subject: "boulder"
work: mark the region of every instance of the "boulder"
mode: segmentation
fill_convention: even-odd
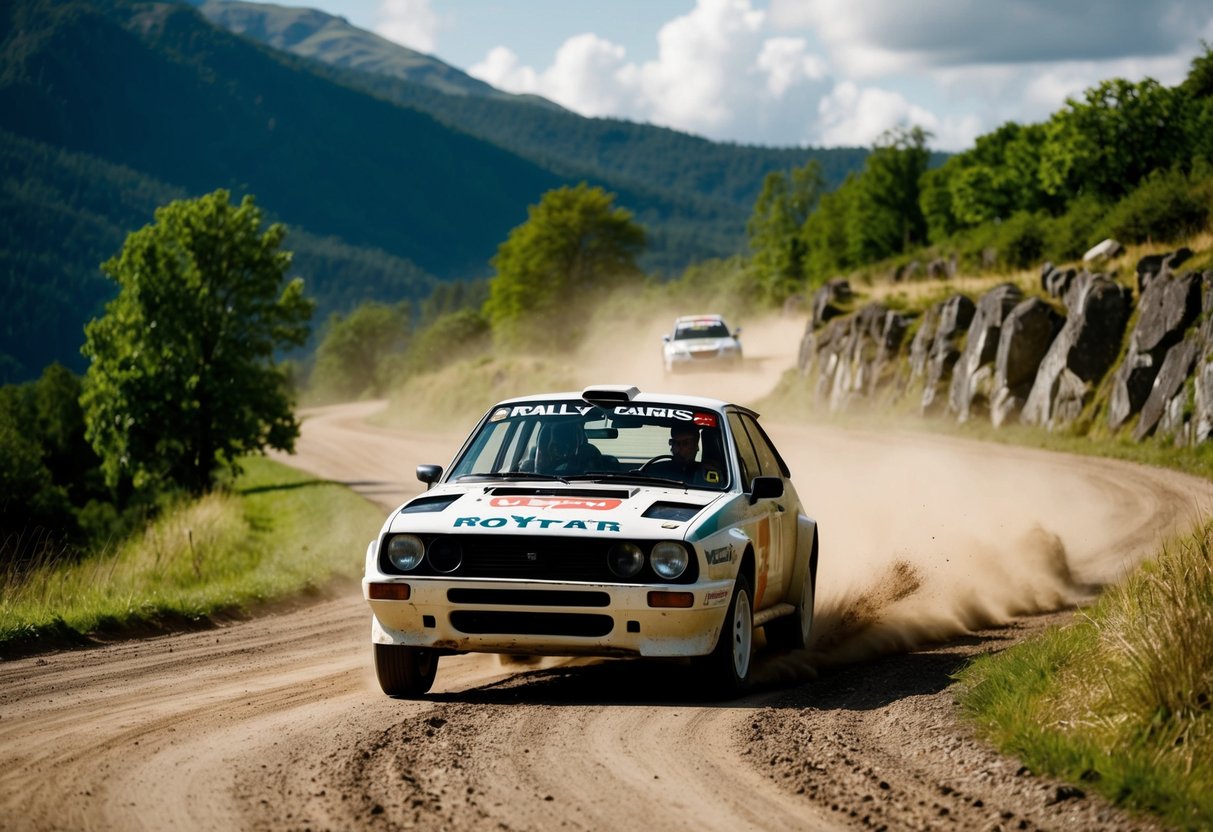
[[[1191,443],[1196,445],[1213,439],[1213,271],[1207,271],[1202,275],[1203,291],[1203,322],[1199,331],[1199,352],[1194,373],[1194,411],[1192,420]]]
[[[1112,378],[1108,410],[1108,426],[1116,430],[1141,409],[1150,395],[1164,359],[1170,350],[1183,339],[1185,330],[1195,321],[1201,310],[1201,280],[1196,274],[1189,272],[1177,278],[1165,270],[1148,282],[1139,302],[1139,315],[1125,357]]]
[[[1175,251],[1143,256],[1138,262],[1136,268],[1138,295],[1143,293],[1151,279],[1165,271],[1175,271],[1194,254],[1188,247],[1181,247]]]
[[[1182,414],[1186,400],[1186,382],[1194,366],[1199,353],[1200,345],[1197,338],[1193,337],[1182,341],[1168,350],[1133,433],[1134,441],[1140,441],[1153,434],[1160,421],[1169,413],[1167,432],[1174,434],[1182,430]]]
[[[1108,238],[1097,244],[1086,252],[1083,256],[1084,263],[1098,261],[1119,256],[1124,251],[1124,247],[1114,239]]]
[[[1020,417],[1024,423],[1053,429],[1070,423],[1081,413],[1091,388],[1107,371],[1118,354],[1130,308],[1131,294],[1128,289],[1103,276],[1092,276],[1072,288],[1067,298],[1070,314],[1042,361]]]
[[[989,392],[981,382],[993,380],[993,371],[978,376],[979,371],[992,365],[997,354],[1002,322],[1023,297],[1022,291],[1014,284],[1004,283],[990,290],[979,299],[967,333],[964,348],[953,370],[949,392],[948,408],[961,422],[968,421],[975,396],[988,401]]]
[[[949,381],[952,370],[961,355],[958,345],[973,319],[976,308],[974,302],[964,295],[955,294],[940,305],[939,320],[926,362],[925,383],[921,405],[922,412],[927,413],[937,409],[942,403],[941,394]]]
[[[1033,297],[1023,301],[1013,308],[1003,321],[994,364],[993,393],[990,400],[990,416],[996,428],[1020,412],[1035,380],[1038,368],[1066,319],[1041,298]]]

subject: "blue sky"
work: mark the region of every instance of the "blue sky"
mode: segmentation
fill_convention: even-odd
[[[280,4],[308,6],[346,17],[351,23],[443,60],[506,91],[539,93],[583,115],[619,117],[671,127],[722,141],[783,146],[867,146],[884,130],[897,125],[920,125],[931,131],[935,148],[954,151],[971,147],[974,138],[1007,121],[1038,122],[1102,79],[1152,77],[1169,86],[1181,81],[1204,41],[1213,42],[1213,0],[708,0],[277,0]]]

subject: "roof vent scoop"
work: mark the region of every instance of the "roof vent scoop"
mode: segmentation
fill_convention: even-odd
[[[582,392],[582,399],[593,405],[607,408],[628,403],[641,393],[635,386],[611,385],[602,385],[594,387],[587,387]]]

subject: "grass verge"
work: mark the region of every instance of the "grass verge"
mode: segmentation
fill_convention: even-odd
[[[1124,808],[1154,815],[1181,829],[1213,829],[1213,524],[1212,520],[1195,533],[1168,546],[1124,582],[1106,590],[1097,603],[1068,626],[1053,630],[1004,652],[980,658],[958,673],[958,702],[982,735],[1003,751],[1015,755],[1034,770],[1083,784]]]
[[[94,637],[132,634],[171,627],[202,626],[214,616],[244,613],[259,605],[325,592],[335,585],[353,582],[362,572],[365,544],[374,537],[383,519],[382,510],[340,485],[323,481],[258,456],[244,460],[245,471],[228,492],[216,493],[168,511],[142,533],[110,550],[79,561],[51,562],[31,571],[0,574],[0,655],[7,656],[87,642]]]

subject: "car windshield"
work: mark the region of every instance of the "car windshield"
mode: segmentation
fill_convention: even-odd
[[[708,320],[678,325],[674,335],[675,340],[703,338],[726,338],[730,336],[727,326],[721,321]]]
[[[684,484],[695,489],[726,490],[732,478],[724,450],[721,413],[684,405],[652,403],[597,407],[577,398],[501,405],[490,411],[452,466],[447,480],[481,477],[494,480],[510,479],[595,480],[642,483],[650,480],[656,485]]]

